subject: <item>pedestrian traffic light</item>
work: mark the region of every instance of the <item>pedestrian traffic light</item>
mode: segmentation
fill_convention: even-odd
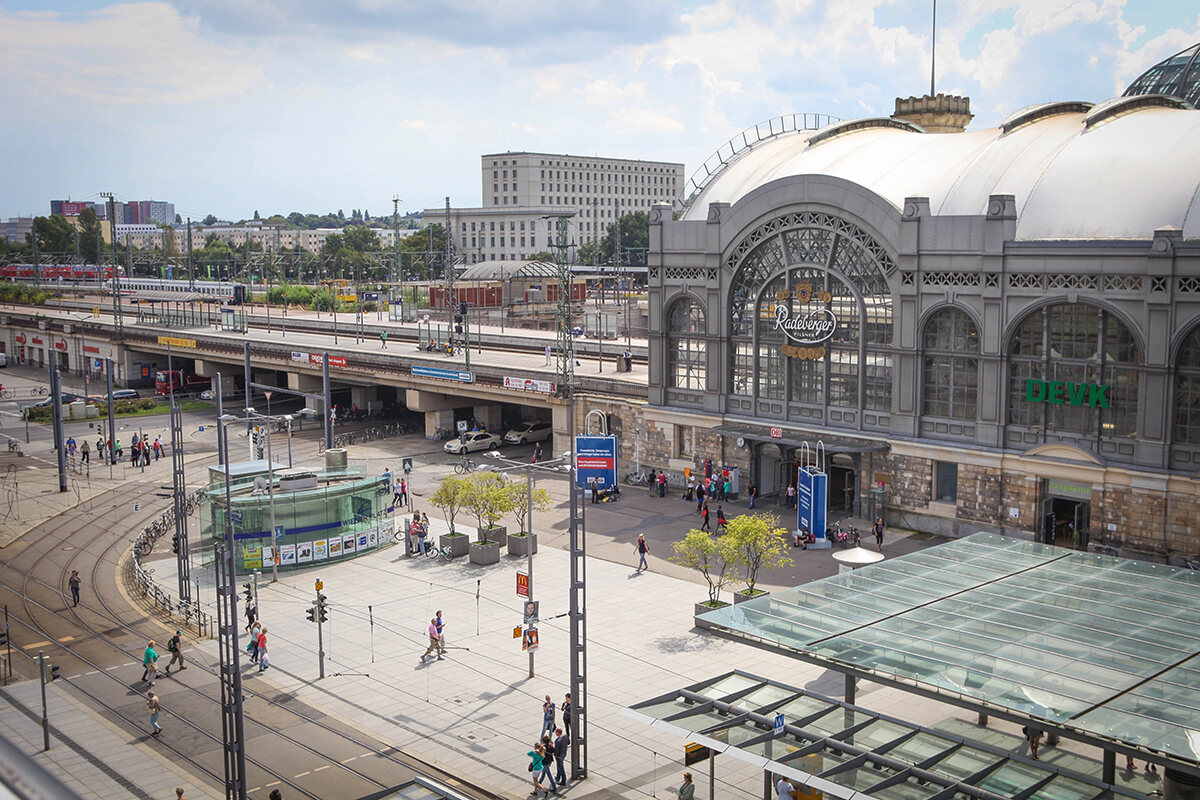
[[[324,604],[318,607],[319,613],[319,617],[318,621],[321,623],[327,622],[327,608]]]
[[[247,602],[251,600],[253,596],[252,585],[251,583],[244,583],[243,586],[243,593],[245,594]]]
[[[460,302],[459,310],[459,314],[463,316],[463,317],[467,316],[468,312],[468,306],[467,302],[463,301],[464,302]]]
[[[312,622],[316,622],[316,606],[315,604],[308,609],[307,608],[306,614],[308,621]]]
[[[59,678],[59,666],[50,664],[47,660],[44,664],[43,678],[45,683],[49,683]]]
[[[172,550],[174,554],[178,554],[180,545],[180,537],[178,533],[174,533],[172,539]]]
[[[8,634],[7,630],[0,630],[0,647],[8,645]]]
[[[316,605],[318,612],[318,621],[323,622],[327,621],[327,596],[318,592],[317,596]]]

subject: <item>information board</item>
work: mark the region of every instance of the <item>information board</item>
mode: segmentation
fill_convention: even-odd
[[[797,530],[806,529],[818,539],[824,539],[827,525],[827,475],[810,467],[802,468],[798,471],[797,482]]]
[[[615,436],[575,436],[576,479],[578,488],[591,488],[593,478],[599,489],[610,488],[617,485],[617,440]]]

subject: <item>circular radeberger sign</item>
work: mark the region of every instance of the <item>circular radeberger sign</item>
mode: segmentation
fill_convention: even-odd
[[[800,344],[811,345],[819,344],[831,338],[837,326],[837,317],[827,308],[819,308],[794,317],[787,306],[781,304],[776,307],[775,329],[783,331],[788,338]]]

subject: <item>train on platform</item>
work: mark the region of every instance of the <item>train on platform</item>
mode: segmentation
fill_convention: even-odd
[[[113,267],[109,265],[83,264],[39,264],[15,263],[0,266],[0,277],[7,281],[28,282],[38,281],[43,283],[62,282],[99,282],[113,277]],[[123,267],[118,267],[117,276],[123,277],[125,272]]]
[[[103,293],[109,295],[116,291],[123,297],[136,300],[159,301],[169,301],[176,298],[181,301],[199,298],[231,305],[242,305],[249,299],[249,291],[246,284],[226,281],[194,281],[146,278],[121,278],[115,281],[110,278],[101,284]]]

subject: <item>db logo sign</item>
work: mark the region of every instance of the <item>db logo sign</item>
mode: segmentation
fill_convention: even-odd
[[[17,343],[22,344],[26,343],[26,337],[24,333],[17,333],[15,338]]]
[[[776,427],[771,427],[770,430],[770,437],[776,439],[781,439],[783,435],[782,428]]]

